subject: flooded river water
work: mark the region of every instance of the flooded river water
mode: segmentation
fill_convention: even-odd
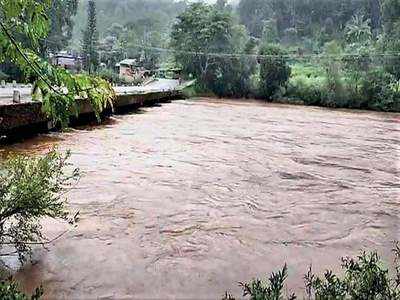
[[[48,250],[40,249],[35,254],[35,261],[17,275],[27,290],[42,283],[48,299],[167,298],[219,299],[227,289],[240,296],[237,282],[264,275],[279,268],[287,261],[289,268],[288,290],[302,291],[303,276],[311,262],[315,271],[331,268],[338,270],[340,256],[358,254],[360,249],[376,249],[389,263],[392,259],[390,252],[393,240],[399,239],[400,189],[400,116],[395,114],[333,110],[305,107],[209,99],[192,99],[143,109],[144,113],[116,116],[100,126],[79,128],[66,133],[46,134],[12,146],[2,147],[2,152],[42,153],[55,146],[62,150],[71,149],[71,161],[81,169],[83,177],[68,197],[71,211],[81,211],[78,226],[51,245]],[[56,236],[65,228],[58,224],[47,224],[44,229],[49,237]]]

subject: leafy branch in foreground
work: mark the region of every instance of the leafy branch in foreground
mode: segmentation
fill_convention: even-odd
[[[32,245],[44,245],[49,241],[42,235],[40,220],[45,217],[67,219],[68,212],[62,195],[70,185],[78,179],[79,175],[77,169],[73,170],[70,174],[65,174],[64,169],[70,165],[67,161],[69,154],[61,155],[54,150],[44,156],[35,158],[20,155],[7,160],[0,167],[0,257],[9,256],[17,256],[22,263],[32,254]]]
[[[83,99],[90,102],[97,117],[99,118],[101,111],[110,104],[111,108],[115,93],[111,85],[106,81],[98,77],[94,77],[83,74],[75,75],[61,68],[53,66],[39,56],[39,43],[47,36],[49,29],[49,22],[46,13],[52,4],[50,0],[37,1],[33,0],[0,0],[0,63],[7,59],[13,62],[23,71],[26,76],[35,80],[34,95],[35,100],[41,99],[43,103],[43,108],[47,115],[52,118],[54,122],[59,122],[64,127],[68,125],[70,115],[78,112],[77,99]]]
[[[383,263],[376,252],[368,253],[364,252],[355,258],[342,258],[342,268],[345,274],[341,277],[328,270],[325,272],[323,277],[319,277],[313,273],[311,267],[305,276],[305,280],[307,299],[324,300],[341,300],[348,299],[357,300],[361,299],[370,300],[400,300],[400,246],[397,242],[394,249],[395,259],[395,266],[394,275],[391,277],[389,270],[383,266]],[[295,294],[285,297],[283,291],[287,277],[287,266],[285,265],[282,270],[276,273],[272,273],[267,282],[257,279],[245,284],[239,283],[243,290],[243,296],[247,297],[251,300],[280,300],[284,299],[293,300],[297,298]],[[222,300],[234,300],[235,298],[227,292]]]
[[[7,300],[36,300],[40,299],[43,294],[43,289],[40,287],[35,289],[34,294],[30,297],[26,296],[25,294],[19,291],[18,284],[11,278],[9,278],[9,279],[1,281],[0,284],[0,299]]]

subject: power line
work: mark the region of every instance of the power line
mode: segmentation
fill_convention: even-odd
[[[276,58],[299,59],[305,59],[309,58],[320,59],[324,58],[331,59],[340,59],[346,57],[361,57],[370,58],[374,57],[381,58],[400,58],[400,52],[376,53],[365,55],[357,53],[346,53],[334,55],[310,53],[302,54],[267,55],[263,54],[232,53],[203,52],[182,50],[144,45],[132,45],[129,47],[135,48],[151,50],[162,52],[182,54],[197,56],[219,57],[232,58],[246,58],[259,59]],[[41,39],[44,41],[51,44],[57,45],[57,43],[45,39]],[[99,50],[102,52],[115,52],[115,50],[111,51]]]
[[[375,53],[366,55],[355,53],[345,53],[338,55],[316,54],[301,54],[293,55],[295,54],[275,55],[269,55],[238,53],[227,53],[205,52],[201,52],[181,50],[143,45],[133,45],[134,48],[137,48],[151,50],[155,50],[161,52],[165,52],[183,54],[198,56],[224,57],[233,58],[239,58],[244,57],[256,59],[271,58],[286,58],[290,59],[313,58],[330,58],[334,59],[346,57],[374,57],[391,58],[395,58],[400,57],[400,52],[384,53]]]

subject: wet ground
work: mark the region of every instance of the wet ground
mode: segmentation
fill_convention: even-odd
[[[43,283],[47,298],[75,299],[138,298],[174,298],[219,299],[227,289],[240,296],[237,282],[264,275],[288,262],[289,268],[288,290],[302,291],[303,275],[311,263],[317,272],[329,267],[338,270],[340,256],[357,254],[362,248],[378,250],[389,263],[392,258],[390,252],[393,240],[400,239],[399,217],[400,209],[400,115],[369,112],[332,110],[297,106],[273,105],[254,102],[222,101],[207,99],[193,99],[144,109],[145,113],[116,116],[104,125],[77,129],[70,132],[44,135],[19,144],[3,148],[3,152],[41,153],[54,146],[72,151],[71,161],[80,168],[83,176],[76,188],[68,194],[71,211],[81,211],[78,226],[45,250],[36,251],[34,264],[26,267],[17,277],[27,289]],[[46,232],[51,238],[65,229],[62,224],[46,224]]]

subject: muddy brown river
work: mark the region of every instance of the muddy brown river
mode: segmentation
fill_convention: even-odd
[[[102,125],[78,128],[68,132],[42,135],[23,142],[2,148],[1,152],[43,153],[55,146],[62,150],[72,150],[71,162],[81,170],[82,179],[68,195],[71,211],[81,211],[78,226],[50,245],[48,250],[39,249],[35,252],[34,261],[17,274],[26,291],[43,283],[46,299],[189,299],[219,299],[227,289],[241,297],[237,282],[263,276],[287,263],[289,267],[288,291],[303,292],[303,276],[311,263],[316,273],[328,268],[339,270],[339,257],[358,254],[361,249],[377,250],[388,263],[392,261],[391,250],[393,240],[399,240],[400,186],[400,114],[323,109],[308,107],[265,104],[251,101],[221,101],[213,99],[192,99],[144,109],[139,113],[115,116]],[[46,223],[45,230],[50,239],[66,229],[62,223]]]

